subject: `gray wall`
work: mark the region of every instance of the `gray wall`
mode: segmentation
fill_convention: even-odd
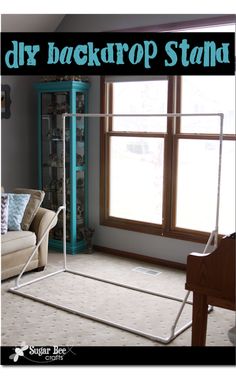
[[[89,215],[90,225],[95,227],[96,231],[94,240],[95,244],[120,250],[128,251],[139,254],[182,263],[185,263],[187,255],[192,251],[202,251],[204,246],[199,244],[152,235],[113,228],[106,227],[99,225],[99,163],[100,157],[99,134],[99,119],[91,119],[89,122]],[[104,31],[139,26],[152,25],[160,23],[174,22],[202,17],[195,15],[190,16],[186,15],[101,15],[68,15],[63,20],[58,30],[59,32]],[[91,86],[89,94],[89,113],[100,113],[100,81],[99,77],[94,76],[89,78]]]
[[[1,83],[10,85],[11,90],[10,94],[11,98],[11,118],[1,120],[1,169],[2,173],[1,182],[6,191],[11,191],[16,187],[37,188],[37,112],[36,95],[32,85],[38,79],[34,77],[24,76],[2,76]]]
[[[65,16],[58,28],[57,31],[64,32],[88,32],[111,31],[119,30],[129,28],[141,27],[165,24],[168,23],[193,20],[219,16],[217,15],[198,15],[194,14],[190,15],[186,14],[181,14],[177,15],[173,14],[148,14],[144,15],[140,14],[135,15],[125,14],[120,14],[100,15],[96,14],[92,15],[78,15],[74,14]]]

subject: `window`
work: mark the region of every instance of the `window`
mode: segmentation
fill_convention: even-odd
[[[110,139],[110,161],[109,174],[110,180],[109,184],[110,204],[109,215],[115,217],[158,224],[162,224],[163,171],[164,173],[164,138],[163,134],[167,130],[166,119],[158,119],[149,117],[118,117],[110,120],[111,127],[113,131],[126,132],[121,135],[113,135]],[[112,112],[115,114],[156,113],[166,113],[167,107],[168,79],[152,81],[114,82],[109,84],[112,88],[113,97]],[[148,132],[151,135],[145,136]],[[134,94],[136,99],[134,103]]]
[[[215,117],[182,117],[180,129],[176,136],[177,150],[177,179],[175,184],[177,193],[176,200],[176,227],[196,230],[209,231],[214,228],[218,168],[219,146],[218,138],[220,123]],[[224,112],[224,136],[222,162],[222,173],[220,207],[220,217],[219,230],[221,234],[229,233],[235,229],[235,148],[235,82],[234,77],[210,76],[186,77],[181,77],[181,113]]]
[[[175,119],[163,117],[135,117],[125,116],[102,119],[102,137],[101,215],[103,224],[143,232],[203,241],[215,225],[219,147],[219,117],[183,117]],[[232,232],[234,228],[235,174],[234,93],[234,78],[217,76],[207,77],[187,77],[173,78],[162,77],[155,79],[130,81],[119,78],[110,78],[102,83],[105,95],[102,112],[117,114],[139,114],[176,112],[189,113],[225,113],[220,212],[220,226],[219,231],[223,234]]]
[[[220,121],[219,117],[184,117],[176,118],[156,117],[135,117],[126,116],[101,119],[101,224],[147,233],[202,242],[206,241],[211,231],[215,228],[219,149],[219,141]],[[224,234],[232,233],[235,228],[235,78],[231,76],[184,76],[180,77],[159,77],[153,78],[135,77],[109,77],[101,79],[101,112],[115,114],[187,113],[224,113],[224,134],[220,202],[219,233]]]

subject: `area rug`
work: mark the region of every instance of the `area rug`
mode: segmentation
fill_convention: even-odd
[[[63,273],[22,288],[21,291],[88,313],[108,319],[126,326],[139,329],[149,334],[156,334],[167,337],[180,306],[179,302],[129,290],[93,280],[66,273]],[[3,282],[2,289],[2,345],[17,345],[23,342],[32,345],[51,345],[96,346],[164,346],[159,343],[140,336],[75,315],[54,308],[10,293],[6,290],[15,284],[13,280]],[[147,290],[165,293],[182,298],[185,294],[185,272],[145,263],[142,264],[138,261],[111,256],[101,253],[97,253],[90,255],[68,256],[68,265],[73,269],[110,280],[136,286]],[[208,317],[207,346],[232,346],[227,335],[229,329],[234,326],[235,320],[234,312],[224,310],[216,307]],[[23,280],[29,280],[54,271],[62,266],[62,257],[61,253],[49,254],[49,265],[44,273],[28,273]],[[191,346],[191,327],[174,340],[167,346]],[[180,326],[191,320],[192,306],[186,305],[178,326]],[[146,275],[135,269],[140,266],[150,269],[159,270],[160,274],[156,276]]]

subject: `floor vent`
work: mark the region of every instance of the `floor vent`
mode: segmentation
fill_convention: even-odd
[[[156,276],[160,274],[161,274],[161,272],[156,270],[143,267],[137,267],[131,270],[134,271],[149,275]]]

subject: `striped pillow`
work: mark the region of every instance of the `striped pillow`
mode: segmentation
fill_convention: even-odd
[[[8,214],[9,198],[7,194],[1,194],[1,234],[6,234],[8,229]]]
[[[26,207],[30,198],[30,194],[14,194],[10,193],[12,194],[8,194],[9,198],[8,220],[8,230],[14,231],[18,231],[22,230],[21,228],[21,224],[25,210]]]

